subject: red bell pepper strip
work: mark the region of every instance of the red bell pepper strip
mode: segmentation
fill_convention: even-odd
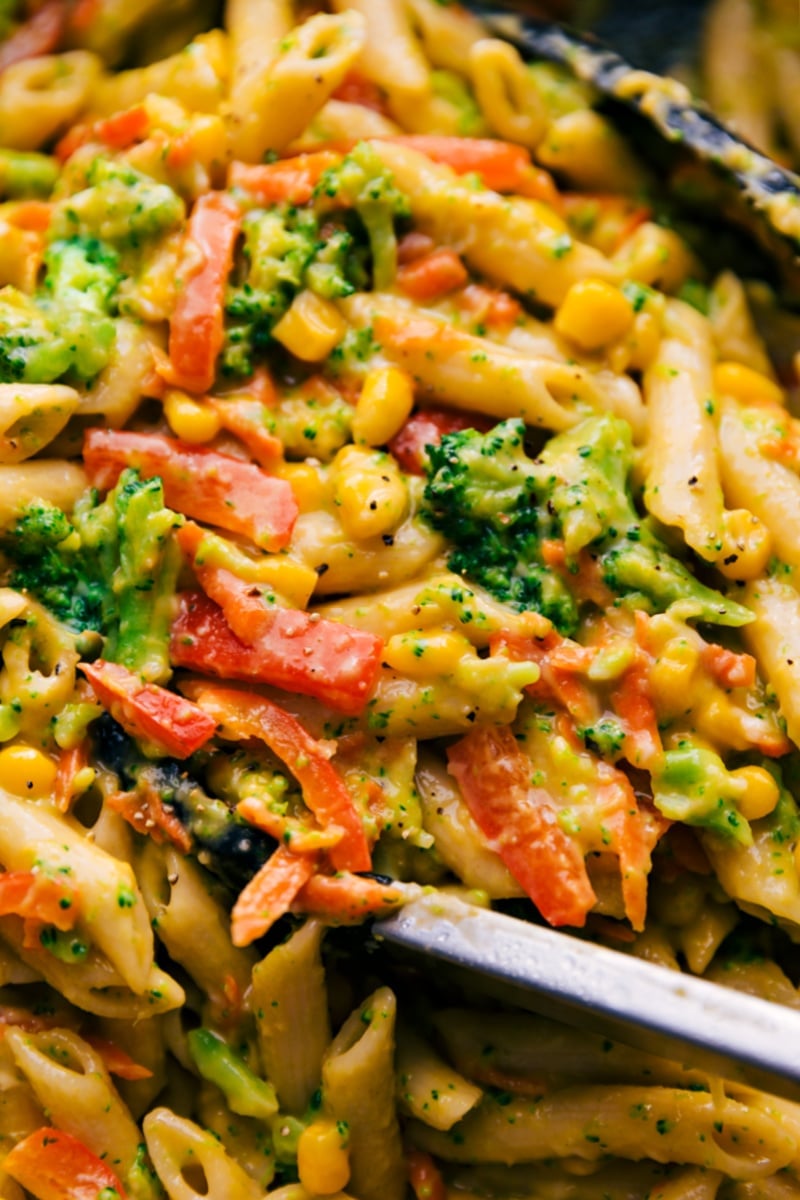
[[[556,208],[560,207],[560,197],[549,173],[533,166],[529,152],[521,146],[499,140],[430,134],[432,135],[404,135],[380,139],[408,146],[436,162],[449,166],[459,174],[479,174],[487,188],[496,191],[523,194],[542,200]]]
[[[42,1127],[15,1145],[3,1161],[3,1170],[39,1200],[97,1200],[101,1195],[127,1200],[127,1194],[119,1178],[109,1166],[72,1135],[56,1128]]]
[[[168,841],[182,854],[188,854],[192,848],[191,836],[174,811],[167,807],[155,787],[141,781],[135,791],[120,791],[108,795],[105,800],[106,805],[125,819],[136,832],[160,845]]]
[[[379,674],[383,642],[373,634],[333,621],[313,619],[313,615],[299,610],[267,609],[260,598],[247,595],[253,590],[229,572],[214,568],[201,568],[200,575],[203,586],[225,602],[225,611],[202,593],[182,593],[178,616],[172,627],[170,654],[172,664],[226,679],[270,684],[283,690],[311,696],[345,714],[356,715],[362,712],[374,689]],[[235,620],[239,631],[261,629],[248,643],[230,628]]]
[[[190,272],[183,280],[170,322],[169,353],[176,375],[187,390],[197,393],[208,392],[214,382],[217,358],[224,340],[224,309],[225,291],[232,266],[235,246],[241,224],[241,212],[234,200],[226,193],[212,192],[201,196],[196,202],[187,226],[186,243],[192,253]]]
[[[36,13],[14,31],[0,46],[0,72],[20,61],[48,54],[56,49],[66,26],[67,6],[64,0],[47,0]]]
[[[332,94],[333,99],[366,107],[385,116],[389,116],[389,109],[384,95],[378,86],[355,70],[351,70],[340,85]]]
[[[0,916],[14,914],[24,919],[52,925],[63,932],[74,928],[79,915],[79,893],[66,876],[52,877],[40,871],[10,871],[0,874]]]
[[[738,687],[753,688],[756,683],[756,661],[750,654],[738,654],[716,644],[707,644],[701,653],[701,661],[713,678],[724,688],[731,689]]]
[[[218,416],[223,427],[240,439],[254,457],[262,466],[269,467],[280,461],[283,456],[283,446],[280,439],[267,430],[264,419],[268,408],[259,399],[240,396],[222,399],[209,396],[209,402]]]
[[[342,872],[334,876],[315,874],[302,888],[292,906],[293,910],[320,917],[341,924],[362,922],[369,915],[384,915],[402,905],[405,898],[401,889],[382,883],[377,880],[354,875],[348,872]]]
[[[115,1042],[89,1034],[83,1034],[83,1039],[99,1054],[108,1072],[128,1081],[137,1081],[152,1078],[153,1072],[146,1067],[138,1063],[124,1050]]]
[[[279,918],[287,913],[294,899],[316,870],[316,858],[311,855],[295,855],[283,847],[279,847],[242,891],[233,908],[231,918],[231,940],[236,947],[246,946],[265,934]]]
[[[514,325],[522,314],[521,304],[509,293],[474,283],[466,287],[457,299],[458,306],[468,314],[475,323],[484,325],[490,329],[508,329]]]
[[[293,716],[277,705],[256,694],[204,684],[195,689],[196,701],[223,729],[223,735],[239,739],[257,738],[265,742],[299,781],[305,802],[323,828],[335,826],[343,831],[342,839],[330,850],[330,860],[336,870],[368,871],[372,864],[362,821],[345,783],[330,761],[327,747],[315,740]]]
[[[547,791],[531,784],[532,764],[508,727],[479,727],[448,749],[448,770],[457,780],[468,808],[489,843],[546,920],[553,925],[583,926],[596,898],[589,879],[580,846],[562,830],[557,821],[557,808]]]
[[[417,1200],[447,1200],[447,1189],[442,1176],[431,1155],[422,1151],[412,1150],[407,1153],[406,1157],[410,1186]]]
[[[150,129],[150,117],[144,105],[138,104],[110,117],[92,123],[75,125],[56,145],[54,153],[61,163],[65,162],[80,148],[92,142],[99,142],[113,149],[120,150],[126,149],[147,137]]]
[[[255,465],[202,447],[192,446],[161,435],[116,431],[94,428],[86,432],[84,443],[84,465],[93,485],[105,490],[113,487],[125,467],[135,467],[144,478],[161,477],[167,505],[189,516],[249,537],[261,548],[273,552],[283,549],[290,540],[299,509],[290,485],[286,480],[267,475]]]
[[[142,740],[157,744],[167,754],[180,759],[187,758],[203,746],[216,732],[216,723],[208,714],[185,698],[155,684],[142,682],[141,678],[118,664],[100,660],[79,665],[91,684],[98,699],[129,734]]]
[[[426,449],[430,445],[438,446],[445,434],[470,429],[476,429],[486,432],[491,426],[491,422],[480,415],[462,414],[456,411],[426,408],[415,412],[389,443],[389,449],[404,472],[419,475],[425,474],[428,456]]]
[[[397,285],[411,298],[419,302],[434,300],[464,286],[468,281],[468,274],[458,254],[451,249],[441,248],[399,267],[397,275]]]
[[[311,199],[315,188],[325,171],[339,163],[343,157],[338,151],[321,150],[310,153],[305,153],[273,163],[251,165],[236,161],[230,164],[228,176],[228,187],[244,189],[265,204],[289,203],[295,205],[306,205]]]
[[[61,812],[68,812],[75,792],[75,779],[79,772],[88,765],[88,748],[85,741],[72,748],[62,752],[59,762],[54,791],[54,796],[57,806]]]

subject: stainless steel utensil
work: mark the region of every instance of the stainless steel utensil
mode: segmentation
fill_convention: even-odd
[[[474,989],[476,983],[492,997],[596,1032],[647,1051],[707,1069],[724,1077],[800,1101],[800,1012],[601,947],[579,938],[472,905],[448,894],[423,896],[373,928],[373,935],[394,957],[434,960],[438,974],[444,970],[452,986]]]

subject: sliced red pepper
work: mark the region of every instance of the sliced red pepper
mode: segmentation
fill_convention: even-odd
[[[739,687],[752,688],[756,683],[756,659],[745,653],[739,654],[716,644],[707,644],[701,654],[701,661],[713,678],[724,688],[731,689]]]
[[[145,741],[157,744],[166,754],[183,759],[198,751],[215,733],[216,723],[203,710],[185,698],[155,684],[142,682],[141,678],[120,665],[102,660],[79,665],[91,684],[98,699],[130,735]]]
[[[305,205],[311,200],[315,188],[325,171],[341,162],[342,154],[331,150],[322,150],[306,153],[273,163],[251,165],[236,161],[230,164],[227,186],[241,188],[253,195],[261,202],[267,204],[287,203],[295,205]]]
[[[127,1081],[138,1081],[153,1077],[153,1072],[146,1067],[138,1063],[124,1050],[115,1042],[89,1034],[83,1034],[83,1038],[100,1056],[108,1072]]]
[[[447,1189],[442,1176],[431,1155],[421,1151],[413,1150],[407,1153],[406,1158],[410,1185],[417,1200],[447,1200]]]
[[[189,273],[183,280],[170,322],[169,355],[177,377],[187,390],[197,393],[210,391],[215,378],[216,362],[224,340],[224,309],[225,291],[232,266],[235,246],[241,224],[241,212],[234,200],[226,193],[212,192],[201,196],[194,205],[186,231],[186,243],[191,252]]]
[[[266,683],[290,692],[313,696],[331,707],[352,716],[362,712],[379,677],[383,642],[376,636],[335,621],[313,620],[313,615],[299,610],[267,609],[260,597],[251,595],[253,588],[226,571],[216,568],[201,568],[198,573],[204,587],[225,603],[225,611],[204,594],[182,593],[178,616],[172,627],[170,653],[172,664],[226,679]],[[248,639],[237,637],[231,626],[233,622]]]
[[[428,135],[405,135],[382,139],[408,146],[436,162],[449,166],[459,174],[479,173],[487,188],[497,191],[524,194],[526,186],[538,199],[559,199],[554,184],[551,190],[545,190],[546,172],[533,167],[529,151],[518,145],[498,140],[432,134]]]
[[[343,831],[343,838],[330,850],[330,860],[336,870],[367,871],[371,865],[369,848],[361,819],[344,781],[329,760],[328,749],[309,735],[296,719],[277,705],[256,694],[204,684],[194,690],[197,701],[216,723],[224,726],[223,735],[238,739],[257,738],[263,741],[285,764],[300,783],[304,800],[323,828],[335,826]]]
[[[397,285],[413,299],[422,302],[436,299],[465,285],[468,280],[468,274],[459,256],[452,249],[440,248],[423,257],[418,258],[400,267],[397,273]]]
[[[563,831],[557,822],[557,808],[547,791],[530,783],[533,766],[508,727],[476,728],[448,750],[449,771],[456,778],[470,812],[493,850],[497,852],[511,873],[547,921],[553,925],[583,926],[596,898],[589,879],[580,846]]]
[[[323,918],[340,924],[359,923],[370,915],[383,915],[398,908],[405,898],[401,889],[382,883],[377,880],[356,875],[349,872],[342,872],[334,876],[316,874],[310,878],[299,893],[293,905],[294,910]]]
[[[377,85],[363,76],[357,70],[351,70],[340,85],[332,94],[333,99],[362,106],[384,115],[389,115],[389,111],[385,96]]]
[[[283,455],[282,441],[266,429],[265,418],[268,408],[263,402],[255,398],[240,396],[222,399],[209,396],[209,402],[216,412],[224,428],[238,437],[262,466],[269,467],[280,461]]]
[[[59,762],[54,791],[54,796],[57,806],[61,812],[68,812],[75,792],[75,779],[79,772],[88,765],[88,747],[85,741],[73,748],[62,752]]]
[[[484,325],[490,329],[506,329],[512,327],[521,315],[522,309],[518,301],[508,293],[487,287],[481,284],[471,284],[463,290],[458,299],[459,307],[466,311],[475,322]]]
[[[44,1126],[17,1143],[3,1160],[3,1170],[39,1200],[97,1200],[102,1195],[127,1200],[127,1194],[119,1178],[110,1167],[75,1137],[65,1131]]]
[[[289,482],[266,474],[255,465],[205,448],[189,445],[161,435],[114,431],[94,428],[87,431],[84,441],[84,465],[94,486],[104,489],[113,487],[125,467],[135,467],[144,478],[161,477],[165,499],[169,506],[191,517],[249,537],[261,548],[273,552],[283,549],[289,542],[298,513],[298,507]]]
[[[192,847],[191,836],[176,814],[166,807],[159,793],[148,783],[140,781],[136,791],[116,792],[107,796],[105,802],[109,808],[118,813],[137,833],[150,838],[157,844],[171,843],[181,854],[188,854]]]
[[[93,123],[76,125],[59,141],[55,149],[55,155],[61,162],[65,162],[81,147],[92,142],[99,142],[113,149],[124,150],[147,137],[150,129],[150,118],[144,104],[138,104],[130,108]]]
[[[463,414],[453,410],[444,410],[433,408],[425,408],[414,413],[402,428],[389,443],[389,449],[405,473],[421,475],[425,474],[428,457],[426,448],[431,445],[438,446],[446,434],[469,429],[476,429],[485,432],[493,426],[491,421],[477,414]]]
[[[280,917],[286,914],[303,886],[313,875],[316,869],[316,859],[310,855],[296,855],[280,846],[242,891],[235,904],[231,916],[231,940],[236,947],[246,946],[265,934]]]
[[[15,915],[24,919],[51,925],[62,931],[68,931],[74,928],[79,915],[79,892],[66,876],[50,876],[40,871],[10,871],[0,874],[0,915]]]
[[[23,24],[16,29],[0,46],[0,73],[17,62],[51,53],[57,48],[65,28],[67,16],[67,6],[64,0],[45,0],[44,4]]]

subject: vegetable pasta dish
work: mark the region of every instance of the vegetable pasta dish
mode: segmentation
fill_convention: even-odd
[[[800,1194],[800,1107],[583,1031],[380,968],[346,931],[436,888],[797,1008],[800,913],[800,423],[790,412],[798,374],[764,331],[789,319],[765,282],[740,277],[615,126],[592,88],[551,63],[528,63],[462,8],[439,0],[228,0],[218,28],[214,6],[185,0],[4,0],[0,8],[0,1198],[48,1200],[314,1200],[469,1200],[473,1197],[783,1200]]]

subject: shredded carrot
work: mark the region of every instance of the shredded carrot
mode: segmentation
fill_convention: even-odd
[[[232,912],[231,936],[234,946],[241,947],[248,945],[266,933],[278,919],[287,912],[300,891],[313,875],[316,869],[316,859],[309,855],[296,855],[280,846],[246,886],[237,899]]]
[[[121,1047],[115,1042],[90,1034],[84,1034],[83,1037],[101,1057],[108,1072],[118,1077],[131,1082],[152,1078],[153,1072],[146,1067],[138,1063]]]
[[[751,688],[756,685],[756,660],[747,653],[739,654],[715,644],[707,644],[701,654],[701,661],[713,678],[722,686],[729,689],[740,687]]]
[[[421,1151],[413,1150],[408,1152],[406,1161],[408,1169],[409,1181],[416,1200],[447,1200],[447,1191],[442,1176],[431,1155]]]
[[[60,757],[56,778],[54,793],[56,804],[61,812],[69,812],[75,791],[75,780],[78,773],[88,765],[88,745],[85,740],[70,750],[63,751]]]
[[[192,845],[191,837],[175,813],[165,808],[163,801],[155,788],[142,781],[136,792],[117,792],[110,795],[106,802],[112,810],[119,813],[139,834],[150,837],[158,844],[168,841],[182,853],[188,853]]]
[[[304,886],[298,895],[294,907],[298,910],[341,923],[360,922],[367,916],[391,911],[403,903],[404,896],[399,888],[347,872],[341,872],[334,876],[315,874]]]

